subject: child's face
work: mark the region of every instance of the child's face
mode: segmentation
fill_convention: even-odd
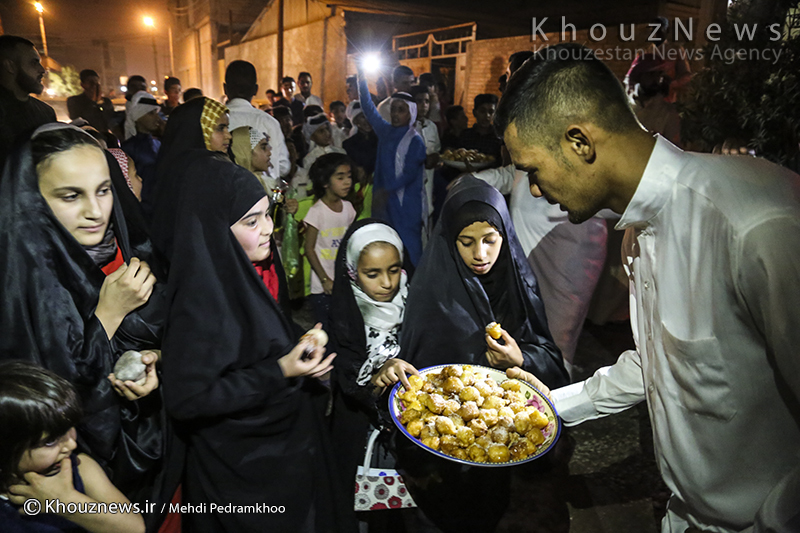
[[[338,125],[342,125],[346,119],[346,107],[342,106],[336,106],[332,111],[332,116],[334,120]]]
[[[393,99],[391,103],[390,112],[392,126],[396,127],[409,126],[411,119],[411,115],[409,107],[405,101],[398,99]]]
[[[259,262],[269,258],[271,251],[270,237],[273,231],[273,222],[269,214],[270,200],[268,196],[264,196],[238,221],[230,227],[234,235],[244,250],[251,262]]]
[[[283,97],[289,100],[293,97],[296,89],[296,85],[294,81],[288,81],[283,83],[282,82],[281,90]]]
[[[76,441],[76,428],[72,428],[64,434],[54,438],[44,435],[40,445],[34,448],[30,448],[23,454],[18,467],[18,472],[22,474],[33,472],[44,475],[54,475],[60,471],[60,462],[64,459],[70,456],[77,446]]]
[[[260,140],[257,146],[253,149],[251,157],[251,164],[254,170],[263,171],[268,171],[271,167],[271,155],[272,151],[267,139]]]
[[[417,115],[418,119],[427,118],[430,110],[430,94],[426,92],[416,95],[415,100],[417,105],[418,111]]]
[[[93,246],[102,242],[113,210],[113,196],[108,165],[103,154],[98,148],[86,145],[80,145],[53,155],[42,163],[38,170],[39,186],[40,192],[62,226],[83,246]]]
[[[353,124],[357,127],[359,131],[362,131],[368,133],[374,131],[363,113],[359,113],[353,120]]]
[[[326,147],[330,145],[332,141],[332,135],[329,123],[324,123],[312,134],[310,138],[315,144],[319,146]]]
[[[487,128],[491,126],[496,110],[496,104],[485,103],[474,109],[473,113],[476,119],[477,125],[482,128]]]
[[[292,134],[293,122],[291,116],[286,115],[281,117],[279,121],[281,128],[282,133],[283,133],[285,138],[289,138]]]
[[[453,122],[453,126],[462,130],[467,129],[468,125],[468,119],[466,114],[463,110],[459,112],[456,118]]]
[[[229,118],[227,114],[223,114],[220,118],[212,133],[210,140],[210,150],[213,151],[226,153],[230,145],[232,137],[229,131]]]
[[[332,194],[336,197],[343,199],[348,195],[351,189],[352,185],[351,169],[349,165],[340,165],[336,170],[331,177],[326,188]]]
[[[503,237],[494,227],[487,222],[476,222],[462,229],[457,238],[456,245],[459,253],[466,266],[477,275],[482,275],[488,273],[496,262],[502,249]]]
[[[357,284],[370,298],[378,302],[389,302],[397,295],[401,278],[402,264],[398,250],[393,245],[383,242],[376,242],[367,246],[362,252],[358,262],[357,271]]]

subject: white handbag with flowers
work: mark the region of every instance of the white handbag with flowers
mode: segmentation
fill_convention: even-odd
[[[402,477],[396,470],[387,468],[371,468],[372,459],[376,441],[380,433],[376,428],[370,435],[367,443],[365,456],[363,465],[357,468],[355,483],[355,499],[354,510],[363,511],[408,508],[417,507],[417,506],[407,489]]]

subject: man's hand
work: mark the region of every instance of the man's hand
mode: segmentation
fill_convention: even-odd
[[[511,379],[517,379],[528,383],[533,386],[545,395],[552,400],[550,389],[548,387],[532,374],[525,371],[518,367],[514,367],[506,370],[507,377]]]

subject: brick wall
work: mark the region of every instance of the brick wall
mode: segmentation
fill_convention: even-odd
[[[326,105],[335,100],[346,100],[345,78],[347,53],[343,17],[335,16],[285,31],[284,40],[284,73],[296,79],[299,72],[304,71],[311,73],[313,81],[312,93],[321,97]],[[277,54],[277,36],[273,34],[226,48],[225,53],[225,65],[240,58],[254,64],[258,73],[259,87],[258,101],[265,101],[264,92],[270,88],[278,91]]]
[[[472,111],[474,96],[483,93],[491,93],[500,96],[498,78],[505,72],[509,56],[516,51],[531,50],[561,42],[561,36],[558,32],[545,34],[549,40],[538,39],[533,41],[530,35],[476,41],[469,43],[467,48],[465,89],[461,103],[457,94],[454,102],[463,106],[472,124],[473,121]],[[609,67],[622,81],[637,51],[646,47],[650,31],[646,23],[634,26],[634,40],[627,42],[621,40],[619,34],[619,26],[608,28],[606,39],[596,42],[590,38],[588,30],[575,31],[575,42],[581,43],[592,49],[614,49],[619,46],[621,53],[614,53],[616,60],[604,60]],[[626,36],[630,31],[630,25],[625,25]],[[565,36],[567,41],[571,40],[571,35],[568,31]],[[600,37],[599,28],[596,35]]]

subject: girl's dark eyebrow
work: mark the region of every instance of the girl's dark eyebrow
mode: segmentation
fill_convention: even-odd
[[[249,213],[242,217],[240,220],[243,220],[261,215],[261,214],[265,212],[261,211],[255,211],[250,213]]]

